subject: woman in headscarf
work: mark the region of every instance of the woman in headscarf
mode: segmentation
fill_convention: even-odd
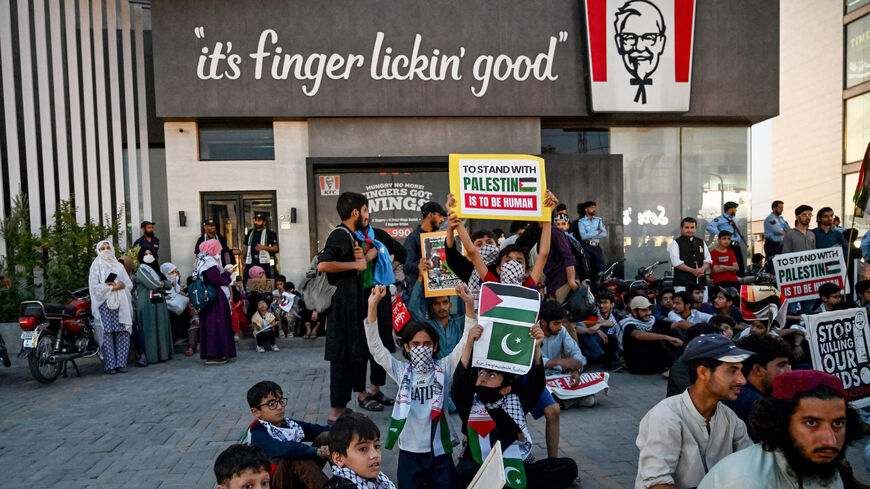
[[[167,308],[169,312],[172,335],[174,340],[176,341],[188,338],[189,316],[187,309],[189,301],[180,277],[180,273],[175,265],[169,262],[165,262],[160,265],[160,270],[172,284],[172,288],[166,292],[166,298]]]
[[[134,264],[132,258],[127,255],[121,255],[118,259],[124,267],[133,285],[128,290],[132,300],[132,314],[133,323],[131,337],[132,345],[138,355],[137,365],[141,367],[147,367],[148,363],[145,353],[145,347],[140,328],[138,324],[138,319],[136,315],[138,295],[137,294],[137,282],[135,273],[133,273]]]
[[[89,272],[89,289],[92,311],[102,331],[101,353],[106,374],[125,373],[130,344],[130,335],[132,331],[132,309],[130,291],[133,289],[133,285],[123,265],[117,260],[113,246],[108,240],[102,240],[96,246],[97,256],[92,263]]]
[[[158,264],[157,257],[150,249],[140,248],[138,255],[140,266],[136,274],[137,282],[137,314],[138,322],[145,344],[146,361],[150,364],[171,359],[173,352],[173,343],[169,316],[165,300],[165,291],[172,289],[172,282],[161,272]]]
[[[213,286],[218,293],[214,300],[199,312],[200,326],[200,356],[205,360],[207,365],[227,363],[228,359],[236,356],[236,351],[231,316],[229,285],[232,277],[220,265],[219,257],[222,247],[218,239],[211,239],[203,242],[200,246],[200,252],[197,256],[194,277],[201,277],[205,284]]]

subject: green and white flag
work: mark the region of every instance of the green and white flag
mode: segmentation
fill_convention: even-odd
[[[482,336],[475,344],[472,359],[472,366],[508,372],[520,375],[527,373],[533,363],[534,341],[529,334],[531,328],[536,322],[540,306],[540,297],[538,291],[517,285],[511,285],[492,282],[487,282],[481,285],[478,322],[484,329]]]

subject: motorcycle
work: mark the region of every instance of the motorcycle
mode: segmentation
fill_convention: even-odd
[[[614,276],[616,266],[625,260],[623,259],[612,263],[603,271],[599,274],[598,290],[604,290],[612,294],[616,300],[617,306],[624,307],[623,297],[630,292],[641,292],[651,300],[655,299],[661,289],[672,285],[672,278],[666,273],[663,278],[658,278],[653,275],[654,270],[659,266],[670,263],[666,260],[657,261],[644,267],[639,268],[636,275],[635,280],[624,280]]]
[[[78,376],[81,376],[74,359],[81,358],[89,358],[97,355],[99,349],[91,319],[91,304],[88,287],[69,292],[71,299],[63,304],[44,303],[40,301],[25,301],[21,303],[21,315],[18,320],[21,330],[22,348],[19,358],[27,358],[30,372],[39,383],[50,384],[62,373],[66,376],[67,364],[71,363]]]

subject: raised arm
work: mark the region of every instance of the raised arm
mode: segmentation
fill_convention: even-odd
[[[533,269],[531,273],[531,277],[535,283],[540,283],[549,253],[550,249],[552,233],[552,225],[549,223],[543,223],[540,242],[538,250],[538,255]],[[558,200],[553,193],[547,190],[544,205],[552,210],[558,205]]]
[[[377,285],[372,288],[372,291],[368,299],[368,308],[367,315],[364,326],[369,351],[376,362],[389,373],[393,380],[398,383],[404,368],[403,364],[394,358],[389,352],[383,344],[378,331],[378,304],[386,294],[386,287],[382,285]]]

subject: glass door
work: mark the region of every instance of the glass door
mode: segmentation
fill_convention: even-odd
[[[217,224],[218,232],[227,239],[227,244],[234,256],[237,264],[240,264],[239,273],[243,274],[244,258],[241,254],[241,249],[248,232],[254,227],[253,219],[256,212],[265,212],[269,217],[267,224],[268,228],[274,232],[278,232],[277,213],[277,206],[274,192],[222,192],[218,193],[201,193],[202,219],[214,218]],[[273,256],[272,265],[277,272],[279,266],[278,253]]]

